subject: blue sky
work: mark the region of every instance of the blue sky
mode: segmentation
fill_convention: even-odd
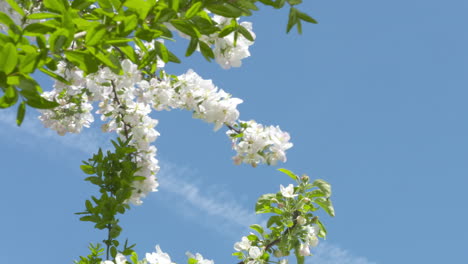
[[[179,74],[191,68],[223,89],[244,100],[240,107],[241,119],[279,125],[291,134],[294,147],[288,151],[288,162],[277,167],[234,166],[230,158],[234,154],[223,131],[213,132],[211,125],[192,119],[190,113],[179,111],[155,113],[161,135],[156,142],[161,163],[160,191],[145,198],[143,206],[135,207],[123,218],[124,230],[122,237],[137,243],[138,253],[150,252],[157,243],[179,263],[185,263],[185,251],[198,252],[218,263],[235,263],[232,245],[247,233],[247,225],[263,222],[265,217],[253,215],[253,205],[260,194],[277,191],[280,184],[289,184],[289,179],[274,169],[284,167],[298,173],[307,173],[313,178],[322,178],[332,183],[336,218],[323,218],[329,230],[329,238],[315,250],[316,256],[309,258],[309,264],[463,263],[468,257],[466,246],[468,214],[466,209],[468,177],[468,64],[467,1],[380,1],[360,0],[355,1],[307,1],[301,8],[320,21],[319,25],[305,25],[303,36],[284,34],[287,12],[265,9],[251,19],[258,40],[251,48],[252,57],[245,60],[242,68],[225,71],[215,64],[205,63],[198,54],[179,66],[168,66],[169,70]],[[2,263],[68,263],[87,252],[86,247],[89,242],[100,242],[105,234],[94,231],[89,223],[80,223],[73,213],[82,210],[86,198],[96,191],[82,180],[84,176],[79,169],[80,161],[85,160],[99,147],[109,147],[108,140],[114,136],[102,134],[97,126],[77,135],[58,136],[42,127],[33,111],[29,111],[23,127],[15,128],[13,111],[3,109],[0,113],[2,188],[0,195],[0,258]]]

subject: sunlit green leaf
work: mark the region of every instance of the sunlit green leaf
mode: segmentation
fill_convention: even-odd
[[[85,40],[87,45],[92,46],[99,44],[104,38],[104,37],[106,34],[106,26],[104,25],[100,25],[100,24],[95,27],[92,28],[87,32]]]
[[[278,171],[280,171],[284,173],[294,180],[298,180],[297,174],[296,176],[293,172],[292,172],[286,169],[282,168],[278,169]]]
[[[6,43],[8,44],[4,45],[0,52],[0,71],[5,73],[6,74],[10,74],[15,68],[17,64],[18,60],[17,48],[16,47],[13,43]]]
[[[17,103],[18,98],[18,94],[15,88],[11,86],[6,87],[6,88],[2,97],[0,97],[0,108],[7,108],[12,106]]]
[[[201,1],[197,1],[199,2],[194,3],[187,11],[185,14],[186,19],[187,18],[191,18],[197,14],[202,8],[203,4]]]
[[[17,1],[11,0],[5,0],[12,8],[22,16],[26,15],[25,14],[24,10],[18,5]]]

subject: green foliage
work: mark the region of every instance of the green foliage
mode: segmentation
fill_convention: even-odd
[[[91,175],[84,179],[99,188],[100,197],[93,196],[89,199],[85,201],[85,211],[76,214],[81,215],[80,220],[94,223],[94,227],[98,229],[107,229],[108,233],[108,238],[103,241],[107,248],[107,254],[111,253],[111,257],[115,257],[119,243],[117,239],[122,230],[117,217],[118,214],[123,214],[130,208],[128,202],[134,189],[132,186],[134,181],[144,180],[145,178],[136,175],[138,169],[134,160],[134,152],[137,150],[128,146],[129,140],[125,142],[119,138],[117,142],[111,141],[115,148],[114,152],[108,151],[105,155],[100,149],[89,161],[84,161],[80,167],[85,174]],[[126,255],[130,255],[133,251],[131,249],[133,246],[128,247],[126,242],[121,252]]]
[[[252,11],[258,11],[258,3],[278,9],[283,8],[286,3],[291,6],[287,28],[288,33],[295,25],[301,33],[301,21],[316,23],[315,19],[295,8],[302,0],[243,0],[231,1],[205,0],[201,1],[177,0],[148,1],[142,0],[101,0],[97,1],[83,0],[70,1],[66,0],[44,0],[40,12],[31,12],[35,1],[27,0],[18,1],[6,0],[12,9],[22,15],[22,24],[18,25],[5,13],[0,12],[0,23],[8,27],[7,33],[0,32],[0,80],[21,74],[27,79],[38,69],[58,81],[67,83],[63,77],[54,72],[58,61],[64,58],[87,74],[95,73],[100,67],[108,67],[118,74],[123,74],[119,62],[128,58],[147,74],[154,75],[157,68],[157,56],[165,62],[181,63],[180,59],[163,44],[155,41],[157,46],[156,53],[146,55],[139,61],[132,47],[142,40],[151,42],[158,38],[172,39],[172,34],[167,25],[171,25],[191,38],[184,56],[191,56],[198,48],[206,60],[210,61],[215,58],[212,48],[208,43],[201,41],[202,37],[218,33],[221,37],[234,32],[235,40],[241,35],[252,42],[253,37],[248,30],[237,24],[236,18],[252,15]],[[41,99],[40,92],[23,92],[24,86],[15,86],[13,90],[7,85],[0,83],[3,93],[0,102],[0,108],[6,108],[15,105],[19,94],[26,97],[26,106],[44,109],[56,107],[57,104]],[[210,17],[205,10],[225,17],[234,18],[233,23],[223,28],[216,24]],[[18,107],[18,117],[24,112],[24,105]],[[90,8],[93,3],[98,8]]]

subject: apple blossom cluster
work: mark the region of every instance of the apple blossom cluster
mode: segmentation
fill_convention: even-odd
[[[203,120],[210,123],[214,123],[216,131],[224,125],[222,124],[232,125],[236,122],[239,116],[237,105],[242,103],[242,99],[234,98],[229,94],[222,90],[220,90],[213,84],[211,80],[205,80],[192,70],[188,70],[188,72],[179,76],[175,79],[172,79],[167,75],[163,73],[161,78],[153,78],[149,81],[142,81],[139,83],[138,100],[151,105],[156,111],[176,109],[185,109],[193,112],[193,117]]]
[[[45,126],[54,130],[60,135],[64,136],[66,132],[75,133],[80,133],[83,127],[89,127],[94,120],[94,118],[91,112],[93,108],[85,91],[83,90],[86,80],[83,76],[83,72],[75,69],[68,69],[63,61],[57,65],[57,73],[65,77],[70,82],[70,86],[60,82],[55,82],[53,87],[54,89],[48,92],[44,92],[41,96],[48,100],[55,101],[61,105],[52,110],[39,110],[42,114],[39,118]]]
[[[141,264],[173,264],[169,255],[160,249],[159,245],[155,245],[156,252],[146,253],[145,258],[137,263]],[[186,254],[188,258],[196,260],[196,264],[214,264],[213,260],[204,259],[202,255],[198,253],[194,255],[188,251]],[[126,257],[123,254],[119,253],[116,256],[114,261],[109,260],[101,261],[101,264],[125,264],[129,263]]]
[[[42,114],[39,118],[45,126],[57,131],[58,134],[63,135],[68,132],[73,133],[80,133],[83,127],[88,127],[94,119],[91,113],[92,108],[92,102],[98,102],[99,109],[96,113],[101,114],[101,121],[108,121],[101,127],[104,132],[116,131],[121,138],[127,139],[131,138],[129,145],[136,148],[134,159],[139,170],[137,176],[144,176],[146,180],[133,182],[134,191],[129,201],[137,205],[142,203],[141,198],[145,197],[148,193],[156,191],[159,184],[155,176],[159,169],[158,162],[156,158],[156,148],[150,144],[155,141],[159,134],[154,128],[158,121],[149,117],[151,110],[150,105],[135,100],[135,95],[138,88],[137,84],[141,81],[141,74],[136,65],[125,59],[121,64],[124,74],[119,76],[106,67],[95,73],[84,77],[83,72],[75,67],[69,69],[65,63],[58,64],[58,73],[65,77],[71,84],[67,85],[60,82],[56,82],[52,91],[42,94],[45,98],[50,100],[54,99],[61,105],[51,110],[41,110]]]
[[[253,43],[240,34],[239,34],[236,42],[234,39],[234,33],[230,33],[230,34],[224,37],[220,38],[216,36],[209,40],[209,43],[213,43],[214,47],[215,61],[224,69],[228,69],[232,67],[240,67],[242,63],[241,60],[245,58],[250,56],[249,47]],[[213,20],[217,22],[221,27],[223,27],[230,24],[232,19],[216,15],[214,15]],[[255,35],[252,30],[252,22],[241,22],[240,25],[248,30],[254,39]]]
[[[156,147],[151,145],[159,135],[155,128],[159,121],[150,117],[152,108],[158,111],[176,109],[185,109],[193,112],[193,117],[198,118],[215,125],[213,129],[217,130],[224,125],[230,127],[237,126],[239,115],[237,105],[243,102],[240,98],[234,98],[229,94],[215,86],[212,81],[203,79],[192,70],[177,77],[173,78],[161,71],[161,77],[143,81],[142,75],[137,66],[128,60],[124,60],[121,64],[124,74],[119,76],[108,68],[102,68],[98,72],[85,76],[83,72],[75,67],[69,67],[64,62],[58,64],[58,73],[69,81],[69,85],[60,82],[56,82],[52,91],[42,94],[47,99],[56,101],[61,105],[51,110],[41,110],[42,114],[39,118],[45,126],[57,131],[61,135],[68,133],[80,133],[83,127],[89,127],[94,120],[92,113],[93,107],[92,103],[97,101],[99,108],[96,113],[101,115],[101,120],[106,122],[102,127],[103,132],[110,132],[114,131],[122,138],[126,139],[131,138],[130,145],[136,148],[135,161],[140,169],[139,176],[144,176],[146,180],[133,182],[135,190],[129,200],[134,204],[142,204],[141,199],[149,193],[157,190],[158,184],[155,174],[159,171],[158,162],[156,158]],[[279,127],[265,127],[252,121],[246,122],[241,122],[242,136],[235,138],[236,131],[232,130],[228,131],[233,141],[233,148],[238,152],[234,158],[235,164],[246,163],[255,166],[260,163],[275,164],[279,161],[286,161],[285,151],[293,145],[289,141],[289,134],[280,130]]]
[[[264,252],[264,248],[261,248],[256,246],[252,246],[251,242],[246,236],[242,237],[240,242],[236,242],[234,245],[234,249],[239,252],[244,252],[244,256],[249,260],[244,264],[256,264],[261,263],[260,258],[263,254]]]
[[[196,263],[199,264],[214,264],[214,262],[213,260],[205,259],[203,257],[200,253],[196,253],[194,256],[192,253],[188,252],[186,252],[186,254],[189,259],[193,259],[197,261]]]
[[[303,238],[303,243],[301,243],[299,250],[299,254],[302,256],[311,256],[310,247],[315,247],[318,245],[319,241],[317,236],[319,232],[319,227],[315,225],[304,225],[306,226],[302,226],[302,230],[305,234],[305,238]],[[299,225],[299,220],[298,223]]]
[[[265,163],[271,165],[276,165],[278,161],[286,162],[286,155],[285,151],[294,145],[289,141],[290,139],[289,133],[282,131],[277,125],[276,127],[272,126],[267,127],[252,121],[240,121],[241,131],[234,128],[227,131],[227,135],[231,137],[233,148],[238,154],[233,159],[235,164],[239,164],[243,163],[250,164],[255,167],[260,163]]]
[[[235,33],[232,32],[225,37],[219,37],[217,32],[209,36],[202,36],[200,40],[214,47],[213,50],[215,61],[224,69],[229,69],[232,67],[240,67],[242,64],[242,59],[246,58],[250,56],[249,48],[254,42],[247,39],[241,34],[238,34],[237,40],[235,42]],[[221,29],[232,23],[232,19],[217,15],[213,15],[212,20],[216,22]],[[255,40],[255,35],[252,29],[252,22],[240,22],[240,26],[244,27]],[[167,22],[166,26],[171,30],[176,32],[183,38],[190,39],[190,36],[186,35],[175,28]]]
[[[170,264],[172,263],[169,255],[161,250],[159,246],[160,245],[156,245],[156,252],[146,253],[146,258],[141,261],[137,262],[140,264]],[[115,261],[108,260],[102,261],[101,260],[101,264],[124,264],[128,263],[126,258],[123,254],[119,253],[115,256]]]

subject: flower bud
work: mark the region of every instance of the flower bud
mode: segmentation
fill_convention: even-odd
[[[303,197],[303,201],[306,203],[309,203],[311,200],[309,198],[305,197],[304,199]]]
[[[303,225],[306,224],[307,220],[302,216],[298,216],[296,219],[296,220],[299,225]]]
[[[301,244],[299,251],[299,255],[304,256],[309,256],[311,255],[310,251],[309,246],[305,244]]]
[[[282,252],[279,250],[275,250],[274,252],[274,256],[278,258],[283,257],[284,256]]]
[[[285,205],[282,203],[278,203],[278,207],[280,208],[284,208]]]
[[[308,176],[304,174],[303,176],[302,174],[301,180],[304,182],[308,182],[309,181],[309,177]]]

